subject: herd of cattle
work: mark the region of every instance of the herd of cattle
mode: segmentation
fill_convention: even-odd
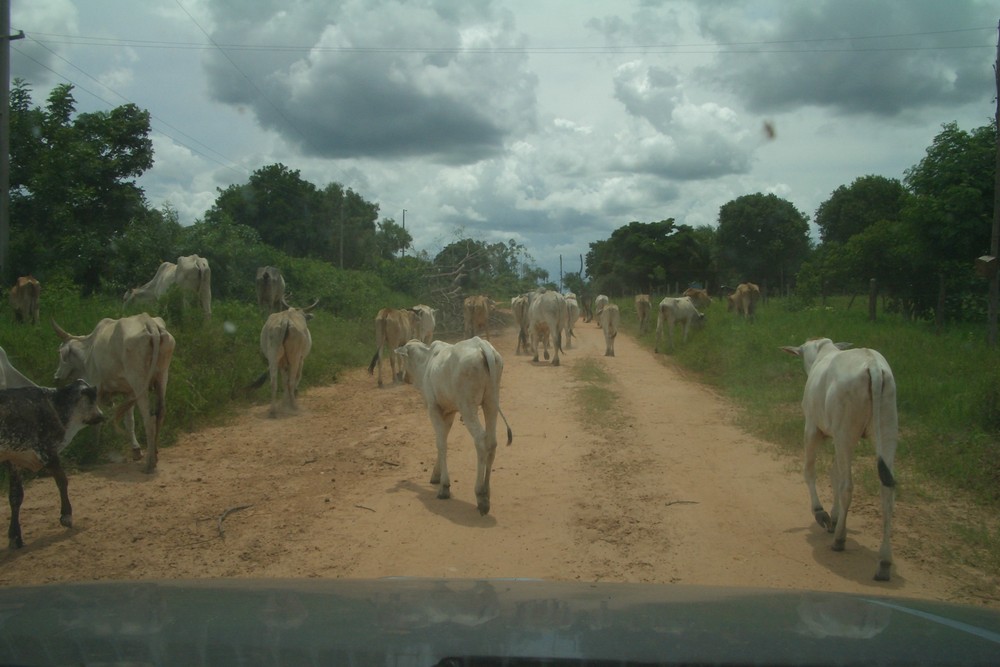
[[[61,525],[72,526],[72,512],[59,455],[82,427],[105,420],[99,405],[112,396],[125,396],[113,418],[125,422],[135,460],[143,458],[135,433],[134,408],[139,407],[146,436],[145,472],[156,470],[158,436],[164,419],[167,381],[175,342],[162,319],[144,313],[118,319],[103,318],[88,335],[72,335],[51,321],[61,341],[56,379],[70,382],[57,389],[39,387],[13,367],[0,347],[0,459],[9,471],[11,518],[8,541],[12,548],[23,546],[19,515],[24,490],[19,469],[51,471],[61,498]],[[816,521],[834,535],[834,550],[845,548],[846,518],[852,499],[851,459],[854,446],[862,436],[873,438],[882,490],[883,534],[876,579],[889,580],[892,561],[890,539],[894,492],[893,463],[898,433],[894,378],[886,361],[878,352],[817,338],[797,347],[780,348],[803,359],[807,378],[802,405],[805,416],[805,476]],[[438,498],[450,498],[450,480],[446,458],[448,433],[458,414],[473,438],[477,456],[475,491],[480,514],[490,511],[490,478],[497,447],[496,428],[499,415],[506,425],[508,446],[513,435],[499,404],[504,361],[490,341],[490,316],[498,304],[485,295],[467,297],[463,304],[464,339],[454,344],[434,339],[437,310],[422,304],[406,309],[382,308],[375,318],[376,350],[367,369],[383,387],[382,361],[388,355],[393,382],[411,382],[422,395],[436,436],[437,458],[430,481],[439,486]],[[538,363],[540,350],[545,360],[558,367],[563,346],[571,349],[576,321],[596,319],[605,337],[605,356],[615,357],[614,343],[622,322],[619,307],[602,294],[582,306],[575,295],[540,289],[511,298],[511,310],[517,329],[516,355],[529,354]],[[260,335],[260,349],[268,364],[255,386],[270,378],[270,416],[279,414],[278,388],[282,384],[286,408],[295,411],[297,389],[312,342],[307,323],[318,302],[299,309],[286,303],[284,277],[276,267],[260,267],[256,277],[258,306],[267,316]],[[162,263],[150,283],[127,291],[122,302],[157,299],[174,285],[197,296],[206,319],[211,316],[210,270],[207,260],[196,255]],[[670,349],[674,348],[674,329],[679,323],[686,343],[690,327],[704,323],[703,309],[713,301],[704,289],[689,288],[681,297],[667,297],[658,303],[655,350],[658,354],[665,325]],[[832,475],[834,494],[832,513],[827,513],[818,499],[815,482],[816,449],[825,438],[833,438],[835,453]],[[18,321],[38,322],[39,281],[25,275],[10,290],[11,305]],[[729,310],[744,318],[753,318],[761,292],[755,284],[743,283],[726,298]],[[649,294],[634,297],[640,335],[646,330],[651,309]]]

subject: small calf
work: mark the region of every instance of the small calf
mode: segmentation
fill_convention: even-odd
[[[456,414],[460,415],[474,441],[477,455],[477,469],[475,487],[478,511],[484,516],[490,511],[490,479],[497,446],[496,430],[498,413],[506,421],[498,403],[503,367],[503,358],[488,341],[473,337],[454,344],[436,340],[431,346],[417,340],[411,340],[395,350],[402,357],[408,374],[423,397],[436,435],[437,459],[429,482],[440,485],[437,498],[450,499],[450,479],[447,463],[447,439]],[[512,442],[512,432],[507,424],[507,445]],[[483,413],[484,423],[479,420],[480,407]]]
[[[66,475],[61,466],[59,455],[83,427],[103,421],[103,415],[97,403],[97,389],[81,379],[56,389],[41,387],[20,387],[0,390],[0,460],[8,469],[10,481],[9,494],[11,517],[8,535],[10,548],[21,548],[23,544],[19,514],[24,495],[20,468],[36,471],[44,467],[50,472],[55,480],[61,499],[60,523],[66,527],[72,527],[72,510],[67,491],[68,483]]]
[[[895,482],[892,469],[898,438],[898,422],[895,379],[887,361],[879,352],[867,348],[849,349],[850,343],[835,343],[826,337],[809,341],[797,347],[782,346],[783,351],[802,358],[807,375],[802,404],[805,420],[804,434],[805,456],[803,474],[809,490],[815,520],[829,532],[834,533],[833,551],[843,551],[846,539],[846,521],[852,498],[853,485],[851,465],[853,448],[862,437],[870,438],[874,445],[881,488],[883,532],[875,580],[889,581],[892,558],[890,541]],[[825,438],[833,438],[834,462],[831,472],[834,499],[831,516],[824,509],[816,492],[815,465],[817,448]]]

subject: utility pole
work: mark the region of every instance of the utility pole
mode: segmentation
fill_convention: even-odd
[[[998,32],[997,57],[994,65],[996,92],[996,106],[995,117],[997,137],[996,142],[994,200],[993,222],[991,238],[990,254],[992,258],[993,273],[990,279],[990,292],[988,308],[988,346],[994,349],[997,345],[997,334],[998,302],[1000,302],[1000,275],[997,271],[997,258],[1000,253],[1000,22],[998,22]]]
[[[10,41],[23,38],[24,32],[19,30],[17,35],[10,35],[10,0],[0,0],[0,74],[0,280],[4,286],[8,283],[9,264],[8,260],[9,254],[10,207],[10,163],[9,159],[10,147],[10,105],[9,101],[10,79]]]

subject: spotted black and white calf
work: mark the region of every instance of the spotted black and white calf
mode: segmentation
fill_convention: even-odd
[[[103,415],[97,404],[97,390],[82,379],[58,388],[34,387],[20,387],[0,390],[0,460],[8,469],[10,482],[9,495],[11,517],[8,535],[10,548],[19,548],[23,546],[19,514],[24,495],[23,483],[20,468],[35,471],[46,468],[55,480],[61,499],[60,522],[65,527],[72,527],[72,510],[67,492],[68,482],[60,461],[60,454],[79,431],[87,425],[96,424],[103,420]]]

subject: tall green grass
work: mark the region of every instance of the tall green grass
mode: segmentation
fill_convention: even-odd
[[[214,301],[212,319],[206,322],[196,305],[183,306],[179,294],[171,294],[147,310],[163,316],[177,344],[170,368],[165,422],[160,441],[161,447],[170,447],[182,433],[220,422],[240,408],[270,400],[268,385],[252,391],[246,387],[267,369],[259,348],[259,337],[265,318],[253,303]],[[9,309],[0,310],[0,343],[15,367],[39,385],[53,386],[60,341],[49,323],[52,316],[69,334],[88,335],[103,317],[117,318],[135,311],[123,313],[120,300],[105,296],[80,298],[72,285],[53,283],[43,285],[42,322],[38,325],[16,324]],[[319,307],[309,325],[314,346],[305,364],[301,388],[333,382],[342,371],[366,365],[374,349],[373,329],[374,305],[371,316],[341,317]],[[99,442],[95,428],[82,431],[63,456],[66,461],[80,465],[105,462],[129,449],[125,435],[107,424],[101,429]],[[137,437],[142,445],[146,440],[137,417]]]
[[[799,405],[806,375],[800,359],[779,350],[784,345],[798,345],[812,337],[825,337],[879,350],[891,365],[897,382],[900,431],[897,465],[948,488],[971,493],[978,502],[993,507],[1000,505],[1000,351],[986,346],[986,325],[952,325],[937,335],[930,324],[905,320],[900,316],[880,311],[875,322],[869,322],[866,305],[844,299],[829,299],[826,306],[804,307],[789,299],[773,299],[759,306],[754,322],[739,319],[718,300],[706,309],[706,325],[692,333],[687,344],[681,343],[678,327],[675,351],[666,355],[699,379],[719,389],[739,407],[739,419],[746,428],[796,454],[802,446],[802,417]],[[634,303],[624,298],[618,302],[626,325],[637,331]],[[642,342],[652,348],[655,337],[655,311]],[[864,455],[870,444],[864,442],[858,455]],[[653,299],[654,309],[662,296]]]

